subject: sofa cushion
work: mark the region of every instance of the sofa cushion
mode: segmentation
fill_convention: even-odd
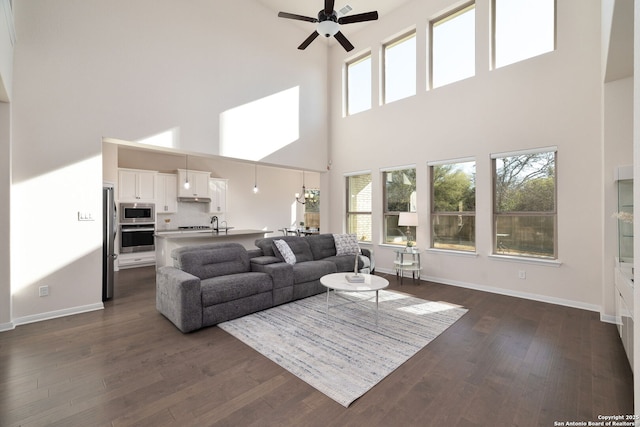
[[[296,263],[296,257],[288,244],[283,240],[279,239],[272,242],[275,246],[274,251],[278,257],[283,259],[287,263],[292,265]]]
[[[334,273],[338,271],[335,263],[330,262],[328,261],[320,260],[318,261],[310,261],[298,263],[293,266],[294,284],[308,282],[318,280],[324,275]]]
[[[201,291],[203,308],[209,306],[243,298],[249,297],[253,295],[265,292],[271,292],[273,287],[271,278],[268,274],[256,272],[244,272],[246,273],[233,274],[220,277],[215,277],[201,281]]]
[[[301,239],[301,237],[295,236],[282,236],[278,237],[274,237],[262,238],[255,240],[255,244],[258,248],[262,250],[262,255],[267,256],[277,256],[274,250],[273,240],[283,240],[288,243],[294,252],[295,254],[296,252],[295,248],[291,246],[291,242]]]
[[[196,250],[192,247],[184,247],[176,249],[171,253],[175,260],[174,263],[176,267],[201,279],[205,279],[250,271],[250,261],[246,250],[241,244],[235,243],[225,243],[227,244],[212,245]]]
[[[308,236],[304,238],[308,243],[312,253],[314,260],[320,260],[332,256],[336,256],[336,251],[334,239],[332,234],[325,233],[327,234],[314,235]]]
[[[333,236],[335,241],[336,253],[337,256],[346,255],[354,255],[359,253],[360,251],[356,235],[354,234],[334,234]]]

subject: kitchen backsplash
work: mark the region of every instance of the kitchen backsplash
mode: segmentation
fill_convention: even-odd
[[[156,226],[157,230],[175,229],[182,226],[211,226],[211,218],[214,214],[208,213],[209,203],[178,202],[178,213],[169,214],[157,213],[157,222]],[[224,214],[218,214],[216,215],[219,219],[219,224],[226,219]],[[165,220],[171,220],[167,223]]]

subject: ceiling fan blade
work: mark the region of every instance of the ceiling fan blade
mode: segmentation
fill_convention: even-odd
[[[309,17],[290,13],[284,12],[278,12],[278,17],[297,20],[305,21],[314,23],[318,22],[318,19],[316,18]]]
[[[354,47],[340,31],[338,31],[334,36],[338,42],[342,45],[343,48],[348,52],[354,49]]]
[[[325,3],[324,10],[325,15],[329,16],[333,13],[334,9],[335,0],[325,0],[324,5]]]
[[[315,31],[297,48],[301,50],[303,50],[307,48],[312,41],[314,41],[317,36],[318,38],[319,33],[316,31]]]
[[[376,20],[378,19],[378,15],[377,11],[368,12],[359,14],[344,16],[338,19],[338,24],[347,24],[367,21]]]

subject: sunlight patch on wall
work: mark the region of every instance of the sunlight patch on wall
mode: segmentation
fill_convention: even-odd
[[[228,157],[257,161],[262,159],[299,139],[299,87],[295,87],[223,112],[220,116],[220,155]]]
[[[178,148],[179,144],[179,127],[175,127],[166,131],[147,137],[135,141],[143,144],[167,148]]]
[[[11,195],[11,213],[12,229],[11,250],[13,255],[11,271],[12,295],[19,293],[23,288],[40,283],[47,277],[102,247],[102,201],[100,188],[102,164],[101,156],[96,156],[13,185]],[[92,220],[79,221],[79,213],[91,216]]]

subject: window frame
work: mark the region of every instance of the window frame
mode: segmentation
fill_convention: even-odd
[[[372,171],[362,171],[351,173],[344,175],[345,181],[345,200],[346,204],[345,209],[345,229],[347,233],[354,233],[350,228],[350,219],[354,216],[368,216],[370,220],[369,238],[368,240],[362,239],[358,236],[358,241],[368,243],[372,243],[373,223],[373,216],[372,211],[373,201],[370,202],[369,211],[354,211],[350,210],[351,206],[350,199],[351,198],[350,179],[355,177],[364,176],[368,176],[371,187],[373,186]],[[371,190],[371,200],[373,197],[373,187]]]
[[[371,110],[373,107],[373,91],[372,87],[373,81],[373,58],[371,50],[368,50],[360,54],[351,58],[344,63],[344,115],[345,117],[354,115],[362,112]],[[350,96],[349,71],[350,67],[358,64],[367,60],[368,59],[371,61],[370,68],[369,107],[365,109],[354,112],[350,112]]]
[[[431,90],[442,87],[476,76],[477,72],[476,65],[476,54],[475,49],[477,45],[476,34],[476,27],[477,15],[474,16],[474,73],[471,75],[464,78],[436,86],[434,86],[434,28],[463,14],[473,9],[475,14],[476,6],[476,1],[474,0],[463,4],[460,6],[440,15],[428,22],[428,53],[427,57],[429,62],[427,67],[428,71],[427,88]]]
[[[497,37],[497,4],[495,3],[499,0],[491,0],[491,5],[490,18],[491,28],[490,32],[491,36],[490,47],[491,52],[490,53],[491,66],[493,70],[505,67],[543,55],[557,50],[557,41],[558,15],[557,0],[553,0],[554,4],[553,11],[553,47],[551,50],[530,56],[511,62],[501,65],[497,65],[496,59],[497,47],[496,43]]]
[[[417,48],[418,44],[416,27],[402,33],[401,35],[394,37],[382,44],[381,49],[381,56],[382,60],[381,71],[381,105],[384,105],[414,96],[417,94]],[[415,52],[413,65],[414,69],[413,93],[399,98],[388,101],[387,96],[387,84],[388,80],[387,69],[387,50],[399,45],[411,39],[412,37],[415,43]]]
[[[430,249],[440,251],[462,252],[472,254],[477,252],[477,191],[477,183],[474,179],[474,211],[436,211],[434,178],[436,178],[432,168],[439,166],[452,165],[467,163],[474,163],[474,170],[477,166],[477,160],[473,157],[466,157],[468,158],[450,159],[452,160],[429,162],[427,165],[429,169],[430,201]],[[474,217],[473,249],[451,249],[435,247],[434,220],[436,216],[457,216]]]
[[[492,196],[492,250],[491,255],[497,257],[524,259],[546,261],[559,261],[558,241],[558,150],[556,146],[500,153],[491,154]],[[554,201],[554,206],[552,211],[512,211],[498,212],[497,201],[497,175],[496,160],[501,158],[514,157],[531,154],[541,154],[543,153],[554,153],[554,189],[553,193]],[[549,217],[553,218],[553,256],[547,256],[537,255],[530,253],[524,253],[521,255],[514,253],[509,253],[499,252],[498,247],[498,218],[507,216],[530,217]]]
[[[416,165],[405,165],[403,166],[381,169],[382,195],[382,200],[383,204],[382,209],[382,240],[381,244],[396,246],[402,246],[406,245],[406,242],[399,243],[387,242],[387,218],[397,216],[399,221],[400,212],[417,212],[417,206],[415,211],[410,210],[402,211],[388,211],[386,174],[401,171],[413,169],[417,173],[417,169]],[[416,240],[416,226],[409,227],[414,243]],[[415,191],[417,196],[417,190],[418,184],[416,175]]]

